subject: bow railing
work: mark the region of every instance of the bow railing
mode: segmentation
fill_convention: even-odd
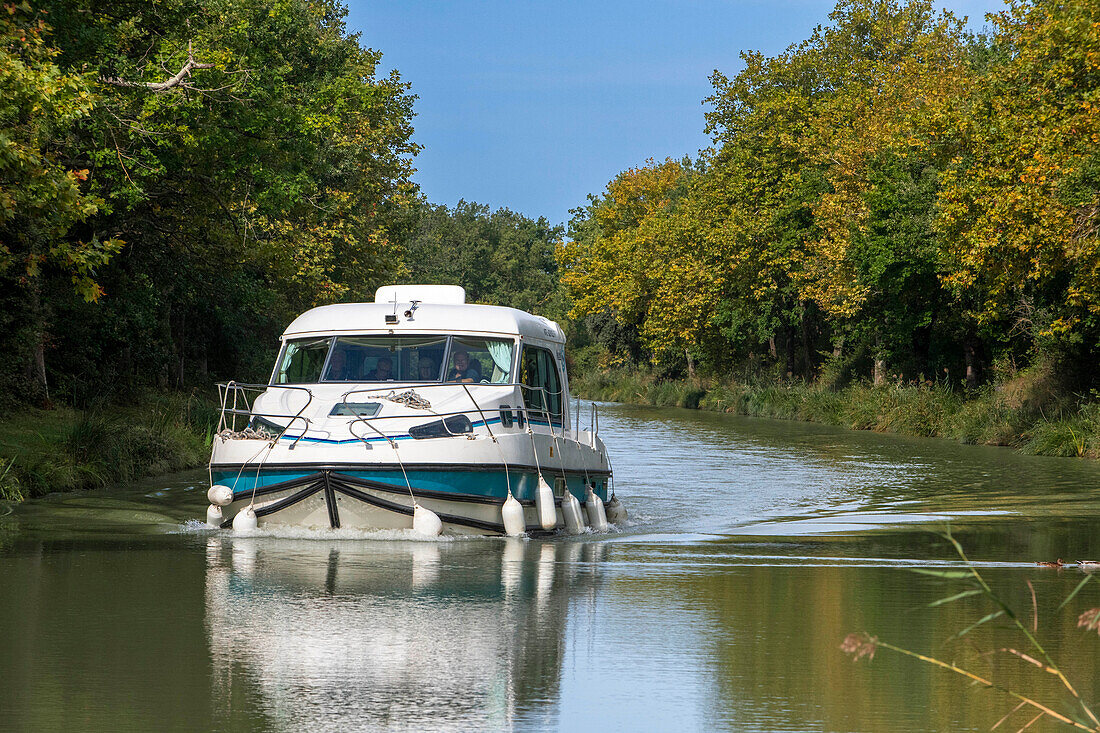
[[[366,441],[365,434],[356,433],[355,427],[361,423],[378,436],[392,443],[392,437],[378,427],[394,420],[410,420],[410,413],[386,415],[365,414],[362,401],[351,400],[356,396],[368,396],[377,401],[400,401],[393,398],[409,395],[415,397],[444,389],[454,394],[456,388],[460,388],[470,406],[443,411],[432,409],[430,399],[421,400],[428,407],[418,407],[415,398],[402,402],[414,409],[421,409],[440,420],[445,437],[470,437],[471,431],[457,431],[447,418],[465,416],[472,424],[474,415],[492,436],[490,424],[493,413],[499,414],[504,428],[545,425],[555,437],[580,440],[580,407],[563,398],[563,391],[551,392],[544,387],[515,383],[497,384],[492,387],[512,387],[516,405],[500,404],[498,391],[493,407],[485,407],[477,401],[470,384],[450,382],[433,384],[397,383],[353,389],[342,394],[333,407],[340,408],[339,414],[352,418],[349,429],[356,438]],[[228,431],[233,434],[249,428],[256,432],[270,431],[276,439],[282,438],[297,424],[302,430],[294,437],[296,445],[314,423],[305,413],[316,398],[312,389],[303,386],[272,384],[253,384],[231,381],[218,384],[220,408],[218,434]],[[283,390],[305,394],[305,399],[299,409],[282,412],[256,410],[257,397],[272,390]],[[589,432],[598,434],[598,407],[592,403],[590,407]],[[563,409],[556,415],[550,411],[551,397],[557,397]],[[530,395],[538,395],[538,400],[524,399]]]

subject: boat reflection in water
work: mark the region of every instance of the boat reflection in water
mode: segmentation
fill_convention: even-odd
[[[213,666],[214,708],[231,717],[257,713],[281,729],[506,729],[521,721],[549,723],[557,714],[567,622],[571,611],[592,614],[599,576],[593,569],[605,550],[603,543],[560,540],[537,542],[518,538],[429,542],[216,537],[209,540],[206,591],[206,625]]]

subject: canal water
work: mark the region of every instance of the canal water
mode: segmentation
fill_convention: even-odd
[[[1036,560],[1100,559],[1100,463],[1021,456],[1007,450],[680,410],[604,404],[600,429],[614,460],[616,489],[632,518],[615,533],[543,540],[465,539],[418,541],[400,533],[300,532],[244,537],[202,529],[206,485],[203,471],[175,475],[109,491],[51,496],[0,512],[0,730],[148,731],[549,730],[653,731],[986,731],[1008,713],[998,730],[1018,730],[1034,716],[1004,694],[880,647],[873,659],[854,662],[839,649],[848,633],[866,631],[885,642],[955,663],[1078,718],[1081,710],[1054,677],[1004,649],[1039,655],[1002,617],[954,638],[995,608],[979,595],[932,607],[934,601],[967,589],[957,581],[915,571],[958,570],[958,555],[940,533],[949,529],[989,584],[1010,605],[1087,702],[1100,701],[1100,636],[1075,628],[1078,614],[1100,604],[1100,579],[1057,608],[1086,576],[1079,569],[1038,567]],[[1044,720],[1028,730],[1062,729]]]

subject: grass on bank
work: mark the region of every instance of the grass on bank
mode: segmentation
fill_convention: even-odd
[[[758,380],[704,380],[662,381],[649,374],[625,371],[591,372],[571,379],[571,389],[579,396],[590,399],[708,410],[750,416],[807,421],[855,429],[928,437],[943,437],[970,444],[1010,446],[1029,454],[1055,456],[1100,458],[1100,402],[1049,394],[1044,381],[1026,373],[1015,380],[969,394],[942,384],[893,384],[877,387],[856,383],[840,389],[798,381]]]
[[[208,458],[210,441],[216,418],[215,406],[188,394],[173,393],[158,395],[145,395],[127,404],[107,405],[84,411],[63,407],[45,410],[29,408],[9,414],[0,425],[0,500],[19,501],[52,492],[95,488],[202,465]]]

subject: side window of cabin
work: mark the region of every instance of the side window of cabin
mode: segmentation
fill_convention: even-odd
[[[563,415],[562,406],[563,394],[559,372],[555,360],[549,351],[541,350],[541,358],[546,376],[546,389],[550,412],[553,422],[561,424]]]
[[[521,379],[525,403],[532,418],[538,420],[548,420],[556,424],[562,424],[562,393],[561,380],[555,360],[550,351],[539,347],[525,346],[522,353],[521,368]]]
[[[446,381],[476,383],[504,384],[511,382],[513,343],[505,340],[468,337],[454,337],[452,341],[451,357],[447,372]]]
[[[275,378],[274,384],[313,383],[320,381],[321,370],[330,346],[331,338],[321,339],[303,339],[290,341],[285,346]]]

